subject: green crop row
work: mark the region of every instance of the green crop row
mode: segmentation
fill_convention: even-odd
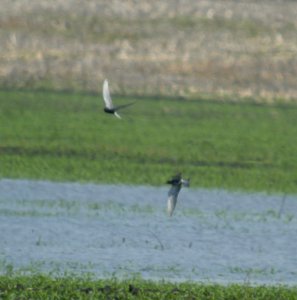
[[[84,181],[154,185],[162,185],[168,177],[178,171],[182,171],[186,177],[191,177],[192,186],[288,193],[297,193],[297,106],[293,104],[262,105],[254,103],[219,102],[208,100],[192,100],[161,98],[144,98],[130,99],[113,96],[117,105],[136,100],[136,104],[121,112],[123,119],[120,120],[103,112],[103,102],[100,95],[78,94],[63,92],[37,91],[0,91],[0,177],[19,178],[46,179],[60,181]]]
[[[186,282],[182,283],[154,282],[141,279],[131,279],[122,281],[115,279],[94,280],[68,277],[58,278],[53,278],[40,275],[34,276],[22,276],[18,277],[0,276],[0,295],[1,299],[159,299],[222,299],[238,299],[242,300],[247,299],[261,300],[268,299],[286,300],[297,299],[297,291],[296,287],[279,286],[255,286],[234,284],[225,286],[216,284],[207,284]]]

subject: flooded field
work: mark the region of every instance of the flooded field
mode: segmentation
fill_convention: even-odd
[[[144,278],[161,279],[178,281],[187,280],[227,283],[232,282],[262,284],[296,284],[297,266],[297,242],[296,238],[297,226],[297,197],[288,195],[245,194],[220,190],[190,189],[183,188],[180,194],[175,213],[171,218],[166,215],[166,206],[168,187],[106,185],[1,179],[0,184],[0,273],[16,272],[29,273],[44,272],[56,275],[89,273],[97,277],[120,277],[140,275]]]

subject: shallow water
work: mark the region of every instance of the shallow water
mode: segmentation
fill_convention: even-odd
[[[139,275],[146,278],[172,280],[176,281],[187,280],[227,283],[233,282],[261,284],[296,284],[297,266],[296,244],[297,220],[297,196],[268,195],[259,193],[248,194],[214,190],[182,188],[174,215],[170,218],[166,213],[167,187],[107,185],[1,179],[0,184],[0,273],[6,273],[12,270],[24,273],[45,272],[58,275],[63,273],[80,274],[88,272],[97,277],[109,277],[113,275],[120,277]]]

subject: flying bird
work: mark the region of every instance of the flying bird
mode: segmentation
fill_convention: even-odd
[[[171,184],[171,187],[168,193],[167,209],[169,216],[172,216],[174,210],[177,202],[177,198],[182,186],[189,187],[190,183],[190,179],[183,179],[181,175],[181,173],[178,173],[165,183],[170,184]]]
[[[103,97],[105,105],[104,110],[104,112],[112,114],[114,114],[116,117],[121,119],[120,115],[116,112],[121,109],[129,106],[133,104],[135,102],[127,104],[118,106],[114,106],[110,95],[108,82],[105,78],[103,85]]]

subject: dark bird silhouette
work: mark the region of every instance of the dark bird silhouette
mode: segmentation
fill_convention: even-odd
[[[183,179],[181,175],[181,173],[178,173],[165,183],[170,184],[171,184],[171,187],[168,193],[167,209],[169,216],[172,216],[173,213],[177,202],[178,195],[180,191],[182,186],[189,187],[190,183],[190,179]]]
[[[103,85],[103,97],[105,105],[104,110],[104,112],[108,113],[113,114],[117,117],[121,119],[120,115],[116,112],[121,109],[129,106],[135,103],[135,102],[123,105],[118,106],[114,106],[110,95],[108,82],[105,78]]]

